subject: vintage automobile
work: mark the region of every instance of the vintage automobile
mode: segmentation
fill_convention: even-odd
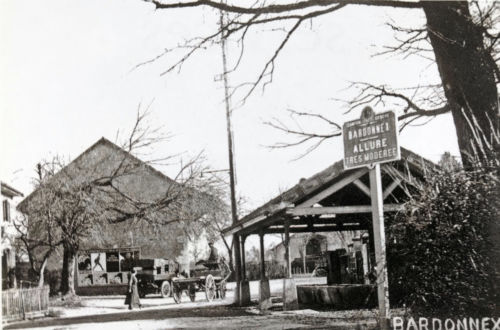
[[[194,302],[197,291],[204,291],[207,299],[210,302],[217,297],[224,300],[226,293],[226,282],[231,273],[228,265],[224,262],[209,262],[202,260],[197,262],[189,277],[176,277],[172,279],[172,295],[176,303],[180,303],[183,291],[187,293],[191,301]]]
[[[157,259],[140,259],[135,262],[135,269],[137,269],[138,289],[140,297],[144,297],[148,294],[154,293],[155,294],[161,294],[162,297],[167,297],[171,296],[172,290],[172,279],[178,275],[179,266],[177,262],[165,259],[155,258]]]

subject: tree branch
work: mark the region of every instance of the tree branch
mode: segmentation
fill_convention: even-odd
[[[228,12],[242,14],[272,14],[302,10],[317,6],[329,6],[337,4],[345,5],[349,4],[354,5],[380,6],[385,7],[408,8],[421,8],[419,2],[404,1],[376,0],[308,0],[285,4],[277,5],[276,4],[258,7],[245,7],[227,4],[223,2],[219,2],[208,0],[189,1],[189,2],[166,3],[156,0],[145,0],[154,4],[156,9],[190,8],[191,7],[206,6]]]

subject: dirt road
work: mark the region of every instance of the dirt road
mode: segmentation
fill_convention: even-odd
[[[258,315],[251,313],[246,309],[226,306],[207,306],[199,308],[187,309],[183,308],[143,310],[134,312],[125,312],[41,320],[5,326],[4,329],[78,329],[118,329],[122,330],[133,329],[337,329],[356,328],[353,322],[348,323],[326,317],[320,317],[316,314],[301,313]],[[357,329],[368,329],[373,328],[373,323],[360,323]]]
[[[140,310],[128,311],[121,296],[82,297],[81,306],[65,307],[51,306],[51,312],[55,317],[6,325],[3,329],[97,329],[101,330],[114,329],[124,330],[131,329],[347,329],[370,329],[374,327],[373,316],[369,313],[365,315],[347,315],[337,312],[320,312],[312,310],[307,310],[288,312],[274,311],[261,316],[255,307],[251,308],[235,307],[230,306],[234,299],[234,290],[229,290],[224,300],[216,299],[212,302],[208,302],[203,292],[196,293],[196,302],[190,302],[188,297],[183,293],[182,304],[176,304],[172,298],[162,298],[158,295],[150,295],[140,301],[144,307]],[[271,284],[271,290],[274,296],[280,296],[283,281],[275,280]],[[258,296],[258,283],[250,283],[252,296],[256,300]],[[324,279],[312,279],[317,282]],[[231,283],[227,286],[232,289]]]

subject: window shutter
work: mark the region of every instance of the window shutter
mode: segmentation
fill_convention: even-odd
[[[4,200],[3,203],[3,220],[7,222],[10,221],[10,205],[8,200]]]

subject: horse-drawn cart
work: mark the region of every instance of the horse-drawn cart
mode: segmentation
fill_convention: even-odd
[[[204,291],[207,299],[210,302],[217,297],[224,300],[226,293],[226,282],[230,274],[229,267],[224,263],[213,263],[202,261],[197,263],[195,267],[192,271],[190,277],[186,278],[177,277],[172,279],[172,294],[175,302],[180,304],[181,300],[182,292],[186,292],[192,302],[195,302],[196,292],[200,291]]]

